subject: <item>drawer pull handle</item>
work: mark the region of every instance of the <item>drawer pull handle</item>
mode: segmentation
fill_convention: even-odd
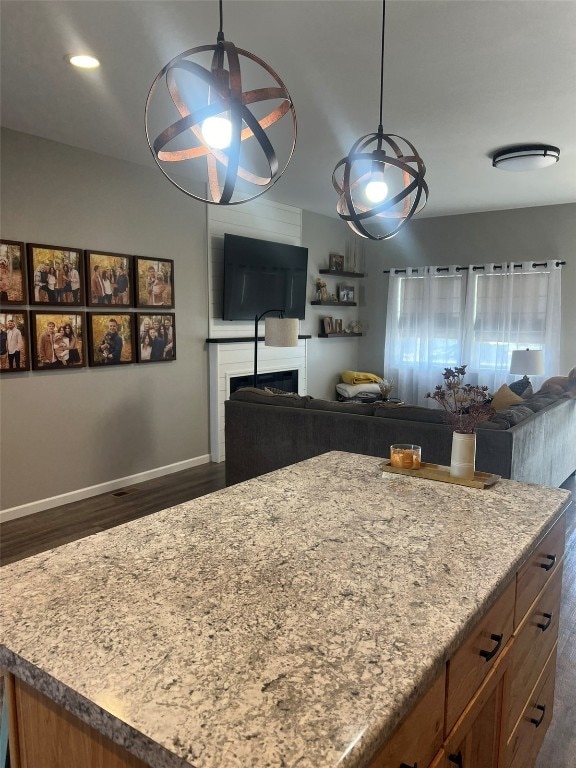
[[[555,564],[556,560],[556,555],[545,555],[544,557],[548,559],[550,561],[547,563],[540,564],[540,567],[547,571],[551,570]]]
[[[552,619],[552,614],[548,613],[543,613],[544,618],[547,619],[546,623],[538,623],[537,626],[539,628],[544,632],[548,629],[551,623]]]
[[[503,634],[496,634],[492,633],[491,636],[491,640],[495,641],[496,643],[495,647],[491,651],[481,650],[480,654],[486,661],[490,661],[496,654],[499,650],[502,642]]]
[[[536,709],[540,711],[542,713],[538,719],[536,718],[531,718],[530,722],[535,725],[536,728],[539,727],[543,720],[545,715],[545,709],[546,709],[545,705],[536,705]]]
[[[448,757],[449,761],[455,764],[459,768],[463,768],[463,764],[462,753],[461,751],[458,751],[458,753],[454,753],[449,755]]]

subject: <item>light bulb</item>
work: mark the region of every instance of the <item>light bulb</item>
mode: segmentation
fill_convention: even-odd
[[[208,145],[216,149],[222,149],[230,146],[232,135],[232,129],[231,122],[226,118],[214,116],[210,117],[203,121],[201,129],[203,137]]]
[[[100,62],[94,57],[87,55],[72,55],[68,57],[69,63],[76,67],[86,69],[92,69],[100,67]]]
[[[365,195],[370,202],[377,203],[382,202],[386,197],[388,193],[388,185],[383,181],[381,172],[379,173],[365,186]]]

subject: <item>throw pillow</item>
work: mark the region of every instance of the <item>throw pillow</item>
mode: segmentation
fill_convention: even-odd
[[[511,405],[523,402],[523,398],[513,392],[508,385],[503,384],[495,394],[492,399],[491,405],[498,411],[506,410]]]
[[[508,385],[511,391],[518,395],[524,396],[524,393],[527,388],[531,386],[530,380],[526,377],[522,378]]]

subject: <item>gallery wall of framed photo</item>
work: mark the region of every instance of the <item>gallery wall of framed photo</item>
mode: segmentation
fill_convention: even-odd
[[[141,363],[170,362],[176,360],[176,333],[175,312],[167,311],[175,307],[174,260],[167,259],[0,239],[0,374],[46,370],[70,371],[87,365],[96,367]]]

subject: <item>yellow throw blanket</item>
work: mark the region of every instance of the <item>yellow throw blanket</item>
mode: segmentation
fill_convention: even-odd
[[[341,378],[344,383],[351,385],[355,385],[367,383],[377,383],[381,377],[365,372],[345,371],[341,373]]]

